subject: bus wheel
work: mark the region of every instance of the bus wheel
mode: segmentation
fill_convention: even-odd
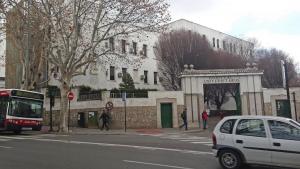
[[[13,132],[16,134],[20,134],[21,132],[21,130],[14,130]]]

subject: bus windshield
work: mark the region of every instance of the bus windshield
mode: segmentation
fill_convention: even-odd
[[[42,116],[43,102],[34,100],[24,99],[12,98],[10,102],[10,108],[9,115],[18,117],[33,118],[42,118]]]
[[[3,127],[4,126],[4,122],[7,110],[8,100],[8,98],[4,98],[0,97],[0,127]]]

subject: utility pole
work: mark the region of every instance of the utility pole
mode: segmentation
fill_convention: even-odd
[[[295,92],[292,92],[294,105],[295,117],[296,121],[298,121],[297,112],[297,107],[296,109],[297,105],[296,107],[296,101]]]
[[[284,68],[285,82],[287,95],[288,107],[289,105],[288,109],[289,117],[291,117],[291,111],[290,100],[289,85],[288,69],[288,68],[286,60],[284,60],[283,63]]]

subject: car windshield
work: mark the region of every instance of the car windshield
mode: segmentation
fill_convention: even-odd
[[[9,115],[14,116],[20,117],[35,118],[41,118],[42,116],[42,114],[43,102],[34,100],[24,99],[13,98],[10,103],[10,108]]]

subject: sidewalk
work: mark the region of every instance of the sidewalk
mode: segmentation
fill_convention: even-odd
[[[62,134],[79,135],[129,135],[148,134],[154,135],[157,134],[196,134],[202,136],[210,137],[211,135],[211,131],[212,129],[203,130],[203,129],[196,128],[192,128],[186,131],[183,129],[172,128],[156,129],[128,129],[127,128],[126,133],[124,129],[112,129],[107,131],[94,128],[83,128],[71,127],[69,133],[64,133]],[[54,128],[54,132],[49,132],[49,126],[43,126],[41,132],[45,134],[50,134],[50,133],[54,134],[58,134],[56,128]]]

